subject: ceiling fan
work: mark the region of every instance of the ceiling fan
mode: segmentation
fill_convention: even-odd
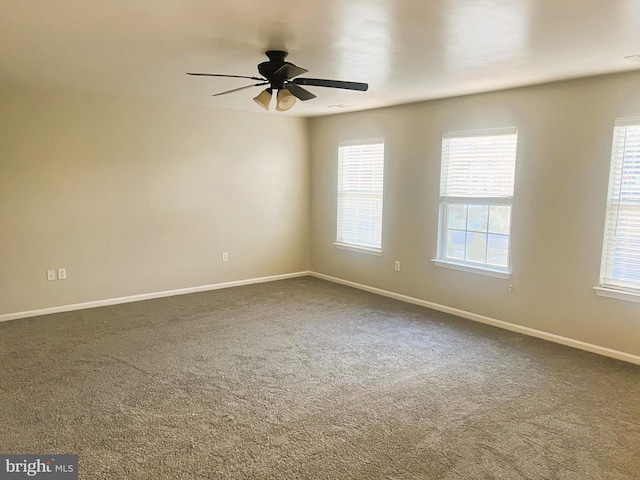
[[[296,98],[304,101],[316,98],[316,96],[301,86],[316,86],[361,91],[367,91],[368,83],[309,78],[294,78],[309,71],[284,60],[289,52],[274,50],[265,52],[269,60],[259,64],[257,68],[262,77],[220,74],[198,73],[187,73],[188,75],[236,78],[243,78],[258,81],[257,83],[217,93],[212,96],[223,95],[254,87],[270,85],[254,98],[255,102],[263,108],[268,110],[273,91],[278,90],[277,97],[276,110],[285,111],[291,108],[296,102]]]

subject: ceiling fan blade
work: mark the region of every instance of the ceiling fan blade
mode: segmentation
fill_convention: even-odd
[[[211,96],[218,96],[227,94],[246,89],[258,86],[266,85],[269,83],[267,82],[261,82],[263,83],[252,84],[254,85],[249,85],[229,90],[214,94]]]
[[[321,79],[307,78],[297,78],[292,80],[292,82],[298,85],[316,86],[325,87],[344,89],[362,91],[368,91],[368,83],[353,82],[334,80]]]
[[[285,83],[285,88],[289,90],[292,95],[301,100],[304,101],[316,98],[316,95],[301,87],[291,82]]]
[[[189,73],[188,71],[187,75],[198,76],[209,76],[216,77],[237,78],[243,78],[262,81],[266,81],[266,79],[258,77],[243,76],[237,75],[216,74],[202,73]]]
[[[308,72],[308,70],[294,65],[289,63],[286,63],[281,67],[277,69],[273,75],[275,77],[283,75],[287,81],[297,76]]]

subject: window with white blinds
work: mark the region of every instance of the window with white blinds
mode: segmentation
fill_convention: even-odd
[[[506,274],[510,273],[510,226],[514,187],[517,141],[517,130],[513,128],[449,133],[443,136],[440,193],[440,211],[438,252],[436,264],[445,266],[456,265]]]
[[[604,238],[600,282],[602,287],[609,288],[640,294],[640,117],[629,119],[617,119],[614,129]]]
[[[384,143],[382,139],[373,139],[355,142],[345,142],[340,144],[338,150],[338,184],[337,245],[351,246],[381,252],[382,242],[383,186],[384,166]]]

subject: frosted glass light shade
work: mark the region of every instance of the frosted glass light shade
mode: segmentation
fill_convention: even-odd
[[[296,98],[286,88],[278,90],[277,99],[276,110],[281,111],[285,111],[290,109],[296,102]]]
[[[253,99],[256,103],[266,110],[270,109],[269,108],[269,106],[272,96],[272,90],[269,88],[264,90],[259,94],[255,97]]]

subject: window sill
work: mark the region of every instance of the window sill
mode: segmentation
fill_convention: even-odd
[[[381,256],[382,254],[382,249],[380,249],[369,247],[360,246],[344,243],[336,242],[332,244],[337,247],[336,248],[353,251],[372,255]]]
[[[510,273],[504,271],[491,269],[489,268],[472,266],[467,264],[462,264],[446,260],[436,259],[432,259],[432,261],[436,266],[477,274],[499,278],[506,279],[510,279]]]
[[[607,287],[593,287],[593,289],[598,296],[601,296],[620,300],[633,302],[640,303],[640,293],[630,292],[628,291],[615,289]]]

